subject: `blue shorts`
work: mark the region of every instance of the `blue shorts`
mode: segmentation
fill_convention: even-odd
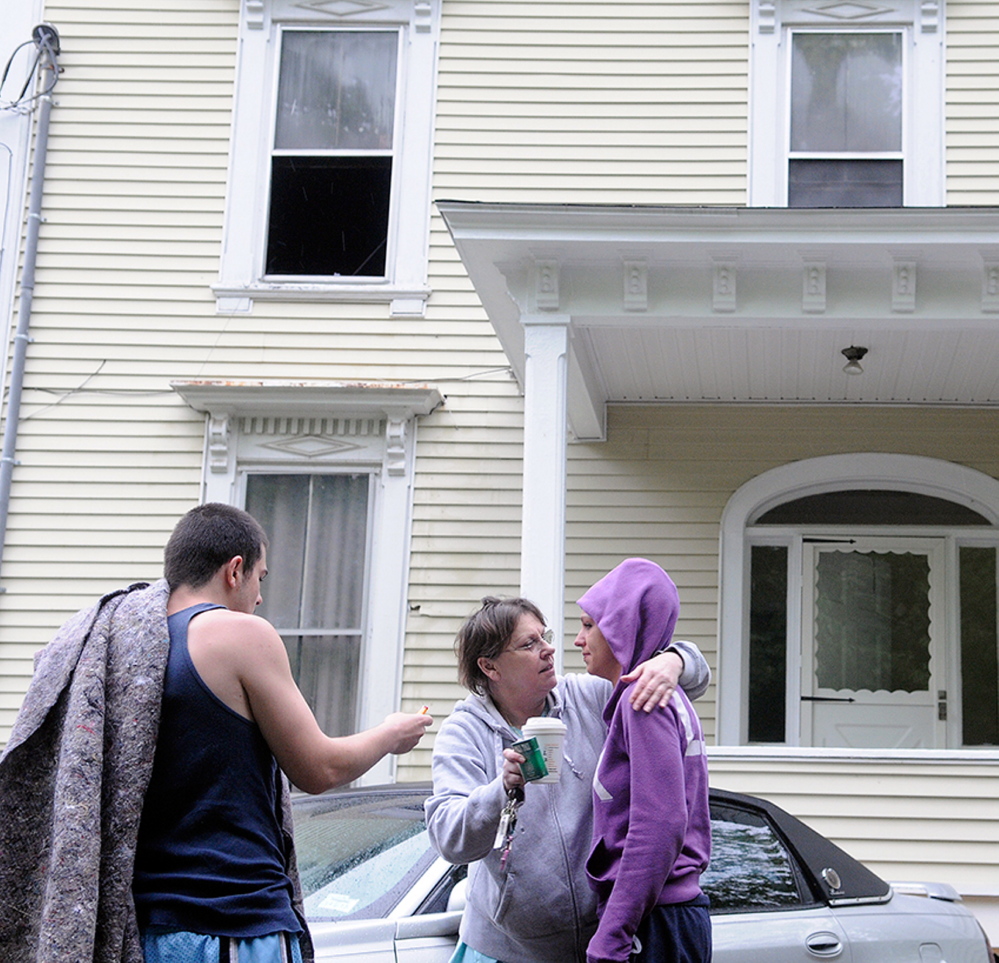
[[[708,899],[702,895],[686,903],[657,905],[642,921],[637,931],[630,963],[657,963],[664,960],[673,963],[710,963],[712,956],[712,934]]]
[[[142,943],[145,963],[303,963],[297,934],[276,933],[254,938],[243,939],[213,936],[188,932],[149,929],[142,934]]]

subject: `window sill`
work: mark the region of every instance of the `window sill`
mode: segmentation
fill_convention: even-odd
[[[377,281],[362,283],[350,281],[341,283],[270,282],[261,281],[245,285],[214,284],[210,287],[217,301],[217,314],[251,314],[254,301],[344,302],[390,303],[392,316],[404,316],[423,317],[425,310],[425,304],[431,292],[428,287],[412,287]]]

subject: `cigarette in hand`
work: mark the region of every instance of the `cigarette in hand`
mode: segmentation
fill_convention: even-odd
[[[417,714],[423,715],[429,713],[430,705],[423,705]]]

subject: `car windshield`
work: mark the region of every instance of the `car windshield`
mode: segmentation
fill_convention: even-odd
[[[388,915],[435,858],[424,823],[422,795],[373,795],[364,796],[322,797],[296,808],[295,821],[296,848],[307,917],[314,920],[344,920],[352,918],[380,918]]]

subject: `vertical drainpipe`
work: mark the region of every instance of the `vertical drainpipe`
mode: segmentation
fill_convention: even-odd
[[[58,78],[59,69],[57,59],[60,50],[58,32],[49,23],[34,27],[32,35],[39,52],[38,70],[40,79],[46,70],[51,70],[51,77],[39,98],[38,122],[32,171],[18,317],[0,464],[0,567],[4,552],[22,392],[35,276],[35,268],[40,222],[50,114],[52,103],[51,93]]]

